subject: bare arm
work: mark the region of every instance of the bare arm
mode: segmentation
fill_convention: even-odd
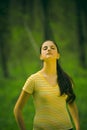
[[[26,130],[23,118],[22,114],[22,110],[25,104],[29,98],[30,96],[31,95],[26,92],[22,90],[21,94],[20,95],[14,108],[14,112],[15,118],[20,129],[21,130]]]
[[[74,122],[76,129],[76,130],[80,130],[79,118],[77,106],[76,105],[74,101],[73,103],[69,104],[68,105],[69,110],[72,118]]]

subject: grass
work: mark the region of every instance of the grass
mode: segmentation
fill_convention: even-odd
[[[87,115],[87,107],[86,109],[87,100],[86,102],[87,96],[87,89],[86,85],[87,87],[86,76],[85,78],[83,77],[78,77],[80,78],[76,78],[76,85],[77,85],[75,89],[76,94],[77,96],[77,100],[76,100],[78,107],[80,119],[81,130],[86,130],[87,128],[86,121],[87,123],[87,117],[86,119]]]
[[[15,121],[13,113],[13,109],[17,99],[19,95],[21,90],[24,83],[24,80],[8,79],[9,80],[2,79],[4,80],[0,80],[0,100],[1,104],[0,111],[1,116],[0,121],[0,130],[18,130],[18,127]],[[29,126],[31,130],[32,128],[32,122],[34,113],[34,109],[33,105],[32,98],[30,98],[29,103],[27,103],[23,112],[25,116],[24,116],[26,120],[26,116],[27,118],[26,126],[27,124],[28,126],[28,122],[30,124]],[[29,112],[29,117],[27,117],[27,116]]]
[[[5,79],[4,78],[0,79],[0,104],[1,102],[0,109],[0,130],[19,130],[19,129],[16,123],[13,113],[13,109],[17,99],[19,95],[24,84],[26,78],[22,77],[24,76],[19,76],[15,78]],[[70,71],[70,66],[69,68],[69,73],[71,73],[73,78],[75,82],[75,90],[74,88],[77,98],[76,100],[79,111],[80,118],[81,130],[86,130],[87,128],[86,121],[87,123],[87,110],[86,105],[87,105],[86,101],[87,95],[87,83],[86,79],[87,75],[87,71],[85,71],[77,67],[77,68],[76,72],[72,71],[72,66]],[[28,129],[32,130],[33,124],[34,111],[34,107],[32,97],[31,97],[29,101],[26,105],[23,112],[24,118],[26,125],[27,129],[30,128]],[[38,66],[36,69],[34,64],[33,68],[30,64],[31,68],[30,73],[31,73],[38,69]],[[26,77],[28,76],[28,72],[26,68]],[[15,75],[17,75],[17,72],[15,72]],[[67,66],[66,69],[67,71]],[[35,63],[31,63],[33,64]]]

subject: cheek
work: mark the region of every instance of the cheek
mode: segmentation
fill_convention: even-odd
[[[44,59],[45,57],[45,52],[41,52],[40,57],[40,59]]]
[[[47,53],[44,51],[42,51],[41,54],[43,56]]]
[[[52,53],[57,56],[59,54],[55,51]]]
[[[59,53],[55,52],[54,53],[54,57],[58,58],[59,57]]]

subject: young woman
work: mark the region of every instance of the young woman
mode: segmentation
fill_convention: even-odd
[[[42,44],[40,52],[40,58],[43,62],[43,66],[41,70],[36,73],[31,75],[27,80],[18,99],[14,109],[14,114],[17,122],[20,128],[20,130],[26,130],[26,129],[22,115],[22,110],[28,99],[29,99],[30,95],[33,95],[33,98],[36,111],[35,114],[33,126],[33,130],[72,130],[73,128],[72,122],[71,122],[68,111],[70,112],[72,118],[75,125],[76,130],[80,130],[79,122],[78,111],[75,102],[75,95],[73,91],[73,83],[71,79],[61,68],[58,62],[58,61],[60,57],[59,50],[56,44],[52,41],[48,40],[49,41],[46,41]],[[68,110],[67,111],[67,106],[68,108]]]

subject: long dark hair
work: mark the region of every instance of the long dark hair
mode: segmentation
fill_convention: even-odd
[[[74,83],[73,82],[73,81],[70,76],[66,73],[64,72],[59,63],[57,59],[56,64],[57,62],[57,78],[58,76],[57,80],[60,90],[60,95],[67,94],[68,95],[67,100],[66,98],[67,103],[71,103],[75,100],[76,96],[75,95],[72,87]],[[51,41],[56,45],[57,49],[58,53],[59,51],[59,50],[58,46],[55,42]],[[40,49],[40,54],[41,52],[41,47]]]
[[[69,78],[69,75],[63,71],[63,70],[59,64],[57,59],[57,72],[58,78],[57,79],[60,89],[61,95],[65,94],[64,93],[68,95],[67,100],[65,100],[69,103],[72,103],[75,99],[76,97],[73,90],[72,85],[73,87],[73,80],[72,80],[70,76]]]

